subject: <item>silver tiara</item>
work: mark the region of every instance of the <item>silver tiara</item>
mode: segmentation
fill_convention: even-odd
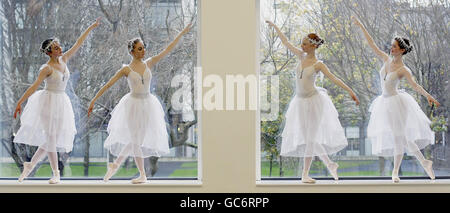
[[[54,38],[49,44],[47,44],[45,48],[41,49],[42,52],[46,53],[47,50],[53,43],[58,42],[59,44],[59,39],[58,38]]]
[[[407,49],[411,49],[412,47],[412,45],[407,45],[403,38],[399,36],[395,36],[393,40],[395,40],[397,37],[400,41],[401,45],[407,48]]]
[[[307,37],[309,41],[313,44],[317,45],[321,45],[320,44],[321,41],[317,41],[312,39],[308,37]]]

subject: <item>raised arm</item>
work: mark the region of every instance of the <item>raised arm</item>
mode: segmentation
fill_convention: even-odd
[[[287,38],[275,24],[270,21],[266,20],[266,23],[268,23],[268,25],[274,28],[281,40],[284,45],[292,52],[298,56],[299,56],[304,53],[303,52],[301,49],[296,47],[289,42]]]
[[[400,75],[405,77],[406,78],[409,85],[416,91],[427,98],[429,105],[432,106],[433,102],[438,108],[440,105],[440,103],[436,100],[427,92],[423,89],[423,87],[418,84],[414,79],[410,71],[406,68],[402,68],[400,72]]]
[[[87,37],[90,31],[99,26],[100,22],[100,18],[97,18],[95,22],[87,28],[77,40],[75,44],[67,51],[63,54],[62,58],[65,63],[76,53],[83,43]]]
[[[125,76],[131,71],[126,67],[125,66],[117,72],[116,73],[99,91],[96,95],[92,100],[88,109],[88,117],[89,117],[91,112],[92,112],[94,105],[97,99],[101,97],[105,91],[115,84],[122,76]]]
[[[33,82],[33,83],[26,91],[19,100],[16,107],[14,114],[14,118],[16,118],[18,112],[20,115],[21,111],[21,105],[24,101],[28,99],[28,97],[32,95],[37,89],[39,86],[48,75],[51,74],[51,70],[50,69],[47,64],[47,66],[43,67],[40,72],[37,79]]]
[[[369,45],[378,56],[384,61],[388,60],[389,56],[384,52],[379,49],[376,45],[373,39],[367,31],[363,24],[359,21],[356,17],[352,16],[353,22],[354,20],[355,25],[359,26],[363,32],[364,35]]]
[[[356,105],[359,105],[360,102],[359,101],[352,89],[341,80],[331,73],[328,68],[324,63],[320,62],[314,67],[319,70],[334,83],[342,88],[348,92],[352,98],[356,103]]]
[[[192,25],[191,23],[187,25],[165,49],[157,55],[152,57],[147,60],[146,61],[148,67],[151,67],[159,61],[171,51],[176,45],[184,34],[185,34],[191,29]]]

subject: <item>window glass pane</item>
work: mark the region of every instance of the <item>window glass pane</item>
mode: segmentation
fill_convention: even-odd
[[[79,50],[68,62],[68,68],[71,72],[66,92],[70,99],[74,113],[77,132],[72,152],[68,153],[59,153],[59,166],[64,178],[101,178],[105,175],[107,162],[112,162],[116,157],[103,147],[108,134],[107,127],[111,116],[111,112],[125,94],[129,92],[126,77],[122,78],[97,100],[93,113],[88,119],[87,112],[90,101],[100,89],[125,64],[130,64],[132,57],[128,54],[127,40],[140,36],[146,44],[145,59],[162,52],[177,35],[192,21],[196,19],[197,0],[107,1],[64,1],[1,1],[0,6],[0,127],[1,131],[0,158],[0,178],[15,178],[20,175],[23,162],[29,161],[38,147],[13,143],[13,137],[20,126],[20,121],[13,118],[16,103],[26,90],[37,78],[40,66],[48,61],[48,57],[41,53],[39,49],[42,41],[48,38],[55,37],[59,38],[63,52],[68,50],[86,28],[94,22],[97,17],[102,17],[100,26],[92,31]],[[152,75],[150,92],[155,95],[162,105],[164,111],[169,140],[170,153],[159,158],[151,157],[145,159],[147,177],[170,178],[197,178],[198,135],[200,131],[198,127],[197,112],[193,110],[192,104],[186,104],[181,111],[171,103],[173,94],[185,91],[193,99],[193,86],[170,85],[177,75],[189,83],[193,82],[194,69],[197,65],[197,26],[194,22],[192,29],[184,35],[175,48],[151,69]],[[127,157],[115,178],[131,178],[139,174],[132,157]],[[29,177],[51,177],[51,168],[46,157]],[[38,90],[43,89],[43,82]],[[24,109],[26,102],[21,105]]]
[[[415,91],[405,79],[401,80],[399,88],[412,96],[426,115],[431,121],[431,127],[435,134],[435,141],[420,151],[426,158],[433,161],[433,168],[437,177],[450,176],[449,152],[450,153],[448,124],[449,100],[448,84],[449,76],[447,70],[450,52],[442,38],[447,37],[448,16],[444,15],[450,13],[450,6],[447,2],[425,1],[400,1],[394,0],[380,1],[358,0],[331,1],[277,0],[260,0],[260,35],[261,131],[261,178],[278,177],[301,177],[304,157],[286,157],[280,156],[282,140],[282,133],[286,124],[286,111],[296,92],[296,74],[296,67],[301,60],[283,44],[273,27],[269,27],[265,20],[272,21],[281,31],[293,46],[301,49],[302,39],[309,33],[317,33],[325,42],[316,51],[317,58],[325,63],[330,71],[350,87],[357,95],[361,103],[358,107],[346,91],[335,84],[320,72],[315,81],[316,86],[325,88],[339,114],[339,118],[349,145],[329,157],[339,164],[338,175],[342,177],[373,177],[390,176],[393,168],[393,157],[380,157],[374,154],[372,144],[366,135],[370,116],[369,111],[372,101],[382,93],[379,72],[383,63],[370,48],[358,26],[351,22],[351,15],[357,15],[372,36],[376,44],[382,51],[389,53],[392,39],[397,35],[410,38],[414,47],[412,51],[403,57],[404,64],[410,68],[415,79],[421,86],[441,103],[440,108],[430,108],[426,98]],[[404,154],[399,176],[427,176],[416,157]],[[311,177],[331,177],[325,165],[318,157],[314,157],[310,172]],[[310,106],[316,108],[322,106]]]

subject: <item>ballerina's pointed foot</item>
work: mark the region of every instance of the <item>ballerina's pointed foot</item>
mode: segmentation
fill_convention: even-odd
[[[147,177],[144,175],[140,175],[138,178],[134,179],[131,180],[132,184],[137,184],[146,183],[147,181]]]
[[[400,180],[400,179],[397,175],[393,175],[395,176],[392,176],[392,180],[394,183],[398,183]]]
[[[425,160],[424,165],[423,165],[425,170],[427,174],[430,178],[431,180],[435,180],[435,176],[432,166],[433,162],[430,160]]]
[[[334,163],[330,163],[328,166],[328,168],[335,181],[337,181],[339,179],[337,174],[337,170],[339,166],[337,163],[333,162]]]
[[[304,183],[312,184],[316,183],[316,180],[308,176],[304,177],[303,176],[301,180],[303,184]]]
[[[119,167],[119,165],[115,163],[109,163],[107,167],[107,172],[104,177],[103,180],[106,182],[108,182],[110,178],[114,175]]]
[[[18,180],[18,182],[23,182],[24,179],[28,176],[32,169],[32,165],[31,162],[24,162],[23,166],[23,170],[21,175],[20,176]]]
[[[49,180],[49,184],[56,184],[60,183],[60,172],[58,171],[53,171],[53,177]]]

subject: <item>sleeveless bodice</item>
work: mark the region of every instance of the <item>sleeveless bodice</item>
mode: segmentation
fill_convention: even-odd
[[[398,87],[400,80],[398,75],[397,72],[401,67],[400,67],[393,71],[389,71],[389,64],[390,60],[386,61],[388,62],[385,62],[381,70],[380,75],[381,82],[382,94],[384,96],[390,96],[398,94]]]
[[[51,75],[44,79],[45,86],[44,89],[46,90],[58,92],[63,92],[65,91],[70,74],[67,67],[67,64],[64,64],[65,68],[64,69],[64,73],[61,72],[55,69],[49,65],[47,65],[52,71]]]
[[[150,84],[152,76],[150,69],[145,65],[146,66],[143,75],[139,74],[139,73],[134,71],[129,65],[130,71],[127,77],[128,87],[129,85],[131,95],[135,97],[146,97],[150,92]]]
[[[318,61],[311,65],[302,69],[301,67],[301,63],[298,64],[296,71],[296,94],[300,96],[301,97],[309,97],[317,93],[317,88],[315,84],[317,73],[315,70],[314,65],[318,63],[320,61]]]

